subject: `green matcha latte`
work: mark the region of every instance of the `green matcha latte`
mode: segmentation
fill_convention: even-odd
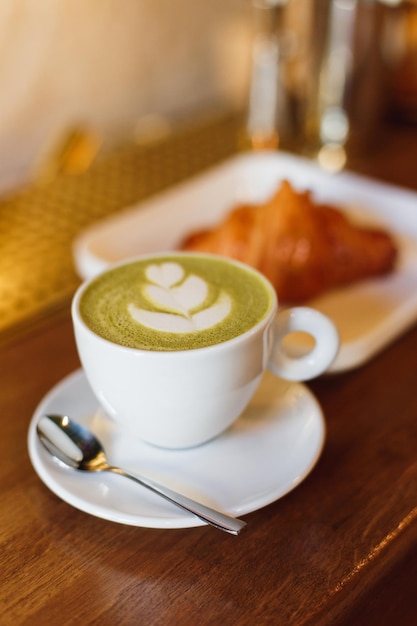
[[[143,259],[113,268],[94,279],[83,293],[80,303],[80,313],[87,326],[97,334],[110,341],[124,346],[155,351],[170,351],[196,349],[225,342],[246,332],[267,316],[273,305],[273,297],[270,287],[255,271],[218,257],[191,255],[166,255]]]

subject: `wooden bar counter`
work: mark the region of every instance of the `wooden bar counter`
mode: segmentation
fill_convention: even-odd
[[[410,330],[367,364],[343,374],[322,377],[308,384],[324,411],[327,432],[324,450],[315,468],[295,490],[268,506],[245,516],[248,526],[237,538],[208,527],[165,530],[126,526],[96,518],[67,505],[47,489],[32,468],[27,451],[27,430],[36,405],[54,384],[79,367],[67,301],[40,323],[38,318],[29,319],[24,332],[14,334],[0,351],[0,459],[1,493],[0,516],[1,566],[0,623],[5,626],[33,624],[133,625],[298,625],[409,625],[417,620],[417,326]],[[417,191],[417,127],[399,127],[388,131],[377,154],[352,161],[352,169]]]

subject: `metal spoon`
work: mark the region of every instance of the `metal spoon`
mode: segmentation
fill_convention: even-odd
[[[45,415],[37,422],[37,433],[41,442],[55,460],[73,469],[96,472],[101,471],[112,472],[127,477],[152,491],[218,529],[237,535],[246,524],[245,522],[210,508],[176,492],[145,477],[132,474],[118,467],[110,465],[107,460],[103,446],[91,431],[85,427],[71,420],[68,416],[54,415]]]

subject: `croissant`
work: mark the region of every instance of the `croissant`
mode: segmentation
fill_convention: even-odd
[[[191,233],[181,244],[181,250],[213,253],[237,259],[258,269],[269,278],[283,302],[299,303],[317,296],[330,289],[346,285],[367,278],[385,274],[393,270],[397,254],[397,248],[391,235],[383,229],[360,227],[350,222],[346,216],[334,207],[314,203],[309,192],[296,193],[288,181],[283,181],[275,195],[262,206],[240,205],[230,212],[221,224],[212,229]]]

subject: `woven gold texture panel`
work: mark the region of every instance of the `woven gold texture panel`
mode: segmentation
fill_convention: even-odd
[[[58,176],[49,183],[24,189],[12,197],[0,200],[0,342],[4,342],[68,304],[79,281],[74,269],[71,249],[74,238],[81,230],[107,215],[133,204],[198,172],[236,152],[240,127],[239,117],[232,115],[222,115],[185,128],[154,145],[142,146],[131,144],[119,147],[95,163],[86,173],[76,176]]]

